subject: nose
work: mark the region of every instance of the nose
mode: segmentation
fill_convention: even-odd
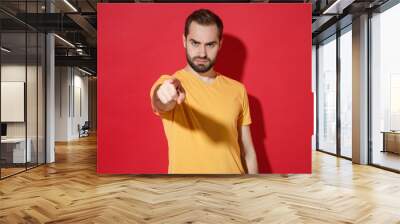
[[[205,45],[199,48],[201,49],[199,50],[200,52],[199,51],[200,57],[202,57],[202,58],[207,56],[206,50],[206,46]]]

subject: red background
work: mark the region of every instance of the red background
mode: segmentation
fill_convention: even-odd
[[[216,70],[245,84],[249,95],[250,109],[253,122],[251,126],[254,144],[256,148],[260,172],[265,173],[311,173],[311,141],[313,125],[313,98],[311,90],[311,4],[303,4],[164,4],[144,3],[142,4],[99,4],[98,11],[98,143],[97,172],[103,173],[157,174],[167,173],[168,157],[167,143],[164,134],[161,121],[151,110],[149,92],[151,85],[162,74],[171,74],[185,66],[186,62],[182,39],[185,18],[193,11],[199,8],[208,8],[220,16],[224,23],[224,42],[217,61]]]

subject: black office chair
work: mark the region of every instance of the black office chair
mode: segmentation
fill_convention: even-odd
[[[84,125],[81,128],[79,124],[78,125],[79,134],[79,138],[81,137],[85,137],[89,136],[89,130],[90,128],[89,121],[85,121]]]

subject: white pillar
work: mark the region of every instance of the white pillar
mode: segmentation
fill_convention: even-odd
[[[55,125],[55,45],[54,34],[50,33],[46,35],[46,64],[47,62],[46,69],[46,163],[51,163],[55,162],[55,147],[54,143]],[[48,0],[46,5],[47,9],[47,12],[53,12],[54,8],[53,4]]]
[[[368,15],[364,14],[359,17],[353,19],[352,28],[352,64],[353,62],[352,71],[353,75],[352,82],[352,93],[353,97],[352,104],[352,162],[359,164],[368,164]]]

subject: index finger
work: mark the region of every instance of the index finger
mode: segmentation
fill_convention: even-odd
[[[181,85],[179,80],[175,78],[173,78],[167,81],[170,81],[168,82],[175,86],[175,88],[180,86]]]

